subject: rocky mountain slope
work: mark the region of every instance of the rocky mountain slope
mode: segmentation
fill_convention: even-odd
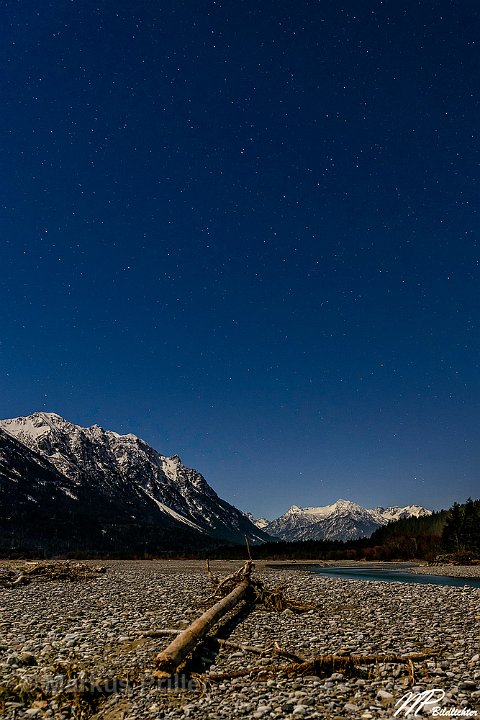
[[[0,554],[47,556],[68,553],[78,556],[84,554],[119,554],[140,555],[160,549],[185,549],[198,542],[198,533],[168,519],[162,519],[140,498],[127,498],[122,494],[105,494],[100,487],[90,487],[86,484],[78,486],[57,470],[53,464],[0,428]],[[208,544],[209,538],[201,538]]]
[[[2,517],[22,496],[25,521],[29,525],[29,510],[40,512],[47,518],[69,516],[73,534],[78,520],[79,526],[89,525],[92,529],[91,536],[84,530],[85,542],[91,547],[91,537],[103,539],[103,546],[128,545],[127,538],[136,538],[135,546],[163,546],[168,538],[170,546],[208,545],[211,539],[218,541],[243,542],[245,534],[252,543],[268,539],[267,535],[253,524],[242,512],[220,498],[197,471],[184,466],[178,456],[166,457],[134,435],[120,435],[97,426],[83,428],[69,422],[56,414],[39,412],[29,416],[0,421],[1,442],[0,449],[1,489],[0,500]]]
[[[316,507],[301,508],[294,505],[283,515],[265,526],[265,531],[274,536],[287,541],[314,540],[351,540],[363,537],[368,537],[378,528],[393,520],[414,516],[416,517],[432,514],[429,510],[417,505],[413,505],[405,507],[377,507],[373,509],[368,509],[350,501],[341,499],[331,505]]]

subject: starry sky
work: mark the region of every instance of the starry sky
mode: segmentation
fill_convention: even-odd
[[[480,494],[479,251],[478,245],[479,135],[479,7],[476,0],[295,0],[3,0],[0,9],[0,416],[10,417],[42,410],[57,412],[73,422],[138,434],[165,454],[179,453],[184,463],[200,470],[218,493],[241,509],[275,518],[292,505],[323,505],[344,497],[368,506],[417,503],[437,509]]]

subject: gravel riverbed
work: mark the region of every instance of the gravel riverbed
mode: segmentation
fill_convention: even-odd
[[[229,720],[233,718],[392,718],[395,704],[409,689],[408,666],[393,663],[376,665],[359,677],[345,677],[340,671],[324,676],[288,677],[281,669],[288,661],[279,657],[264,657],[224,646],[219,650],[204,648],[195,659],[193,668],[203,680],[197,687],[188,686],[189,677],[177,677],[178,688],[161,686],[152,680],[155,655],[172,640],[167,637],[147,637],[147,632],[184,627],[203,611],[201,604],[212,591],[202,561],[108,561],[105,575],[78,582],[52,581],[0,589],[0,699],[4,707],[2,718],[19,719],[33,717],[66,720],[81,708],[85,716],[114,720],[141,718],[190,718],[194,720]],[[368,582],[318,576],[300,568],[270,567],[258,562],[256,573],[270,588],[285,583],[290,597],[319,605],[318,609],[299,615],[288,610],[278,613],[257,608],[228,630],[229,640],[268,649],[276,641],[284,648],[308,658],[323,654],[407,654],[430,648],[442,649],[440,655],[415,664],[415,692],[433,687],[446,692],[441,704],[449,708],[470,708],[480,713],[480,589],[390,582]],[[67,683],[78,688],[82,670],[86,680],[102,681],[102,688],[119,690],[110,695],[95,699],[89,709],[68,693]],[[273,665],[278,665],[278,672],[209,682],[209,674]],[[231,573],[240,563],[214,562],[211,569],[220,576]]]

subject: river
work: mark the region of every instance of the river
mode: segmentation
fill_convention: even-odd
[[[313,567],[309,569],[313,572],[327,577],[368,581],[406,582],[410,583],[442,585],[447,586],[461,587],[468,586],[480,588],[480,579],[461,578],[421,574],[409,572],[409,568],[415,567],[415,565],[409,565],[401,564],[400,566],[384,565],[374,566],[369,565],[364,567],[349,566]]]

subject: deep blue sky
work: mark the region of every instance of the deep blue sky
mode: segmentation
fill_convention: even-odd
[[[0,254],[0,417],[10,417],[48,409],[75,421],[139,434],[165,454],[179,453],[185,463],[200,469],[219,494],[243,509],[274,517],[294,504],[318,506],[345,497],[366,505],[419,503],[438,508],[480,493],[479,252],[479,7],[476,0],[441,1],[187,0],[3,0],[0,7],[0,159],[1,163]]]

